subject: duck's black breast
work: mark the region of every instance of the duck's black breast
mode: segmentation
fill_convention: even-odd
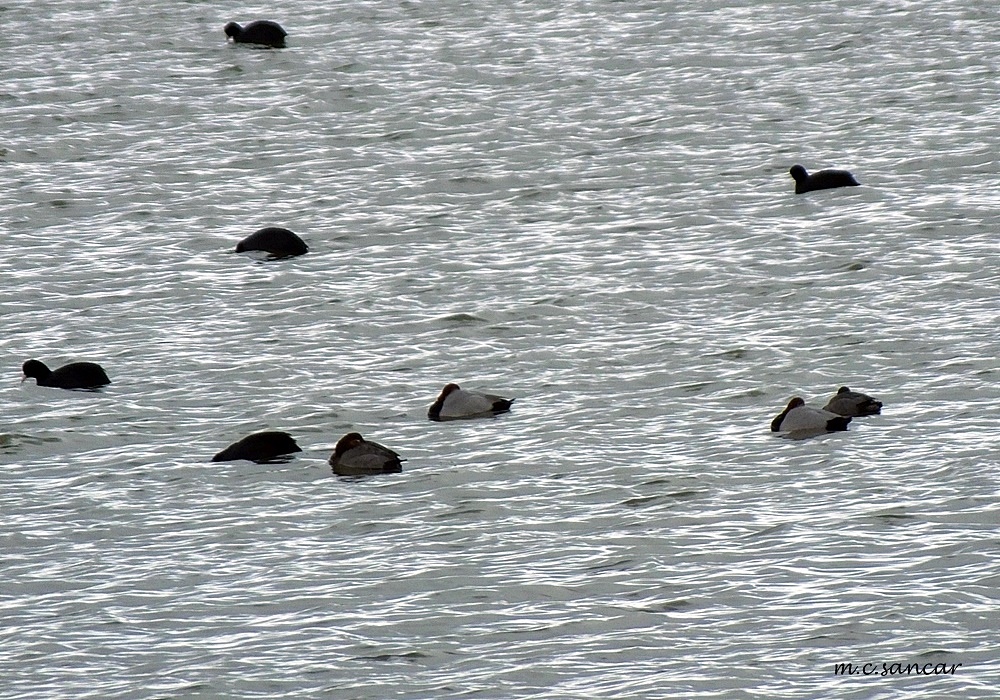
[[[843,416],[838,416],[827,421],[826,428],[827,430],[832,432],[837,431],[844,431],[848,430],[848,425],[851,421],[851,417]]]

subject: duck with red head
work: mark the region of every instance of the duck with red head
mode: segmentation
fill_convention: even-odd
[[[459,385],[450,382],[444,388],[436,400],[428,409],[428,418],[433,421],[442,421],[494,416],[503,413],[509,412],[515,399],[507,399],[496,395],[461,389]]]
[[[377,443],[366,440],[357,432],[345,434],[338,442],[329,460],[333,473],[339,476],[360,476],[390,473],[398,473],[402,471],[401,459],[396,452]]]
[[[793,397],[782,412],[771,421],[771,432],[781,432],[802,435],[846,430],[851,419],[823,409],[807,406],[801,397]]]

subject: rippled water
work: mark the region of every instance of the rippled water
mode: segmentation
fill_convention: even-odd
[[[283,6],[72,1],[4,4],[1,163],[3,355],[0,520],[1,698],[511,698],[864,698],[997,696],[998,545],[997,234],[1000,10],[972,1],[735,4],[719,2],[287,2]],[[767,426],[793,394],[821,405],[843,383],[884,400],[884,415],[854,420],[848,432],[798,442],[774,438]],[[340,435],[356,430],[405,456],[403,474],[339,481],[325,462]],[[448,381],[518,397],[512,413],[494,420],[430,424],[425,409]],[[115,382],[99,394],[17,384],[22,361],[99,360]],[[258,429],[289,430],[305,450],[288,464],[208,463],[220,448]],[[289,226],[310,244],[308,256],[273,263],[231,253],[236,241],[264,225]],[[222,24],[260,16],[281,21],[291,46],[278,52],[226,45]],[[834,663],[962,663],[951,676],[836,677]],[[788,168],[850,167],[864,187],[794,195]]]

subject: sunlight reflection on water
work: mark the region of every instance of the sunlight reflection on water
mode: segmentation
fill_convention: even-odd
[[[10,51],[1,162],[7,170],[0,298],[8,372],[0,437],[7,643],[2,697],[388,697],[893,697],[916,682],[940,684],[954,696],[991,698],[1000,676],[993,658],[997,448],[995,211],[995,11],[956,0],[919,8],[897,3],[730,7],[691,4],[483,6],[374,3],[332,8],[304,0],[281,8],[291,47],[260,52],[224,44],[221,27],[232,16],[202,7],[144,6],[144,22],[122,8],[75,0],[46,15],[26,5],[4,12]],[[799,441],[775,439],[767,425],[794,394],[820,405],[843,383],[880,396],[884,414],[852,421],[849,432]],[[356,430],[407,457],[403,474],[354,481],[332,478],[327,460],[339,436]],[[448,381],[518,397],[513,412],[493,420],[432,424],[425,410]],[[114,383],[96,395],[16,383],[21,362],[101,361]],[[289,430],[304,450],[287,464],[208,463],[222,446],[261,429]],[[266,225],[289,226],[309,243],[308,255],[274,264],[232,253],[236,241]],[[833,663],[917,659],[966,664],[946,678],[836,678]],[[864,186],[794,196],[788,166],[852,168]]]

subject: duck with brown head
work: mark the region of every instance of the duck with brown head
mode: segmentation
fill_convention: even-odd
[[[496,395],[461,389],[459,385],[450,382],[443,389],[441,393],[428,410],[428,418],[433,421],[440,421],[483,417],[487,417],[509,412],[515,399],[507,399]]]
[[[366,440],[357,431],[345,435],[339,440],[329,460],[333,473],[339,476],[360,476],[393,473],[398,473],[402,471],[401,459],[396,452],[377,443]]]

